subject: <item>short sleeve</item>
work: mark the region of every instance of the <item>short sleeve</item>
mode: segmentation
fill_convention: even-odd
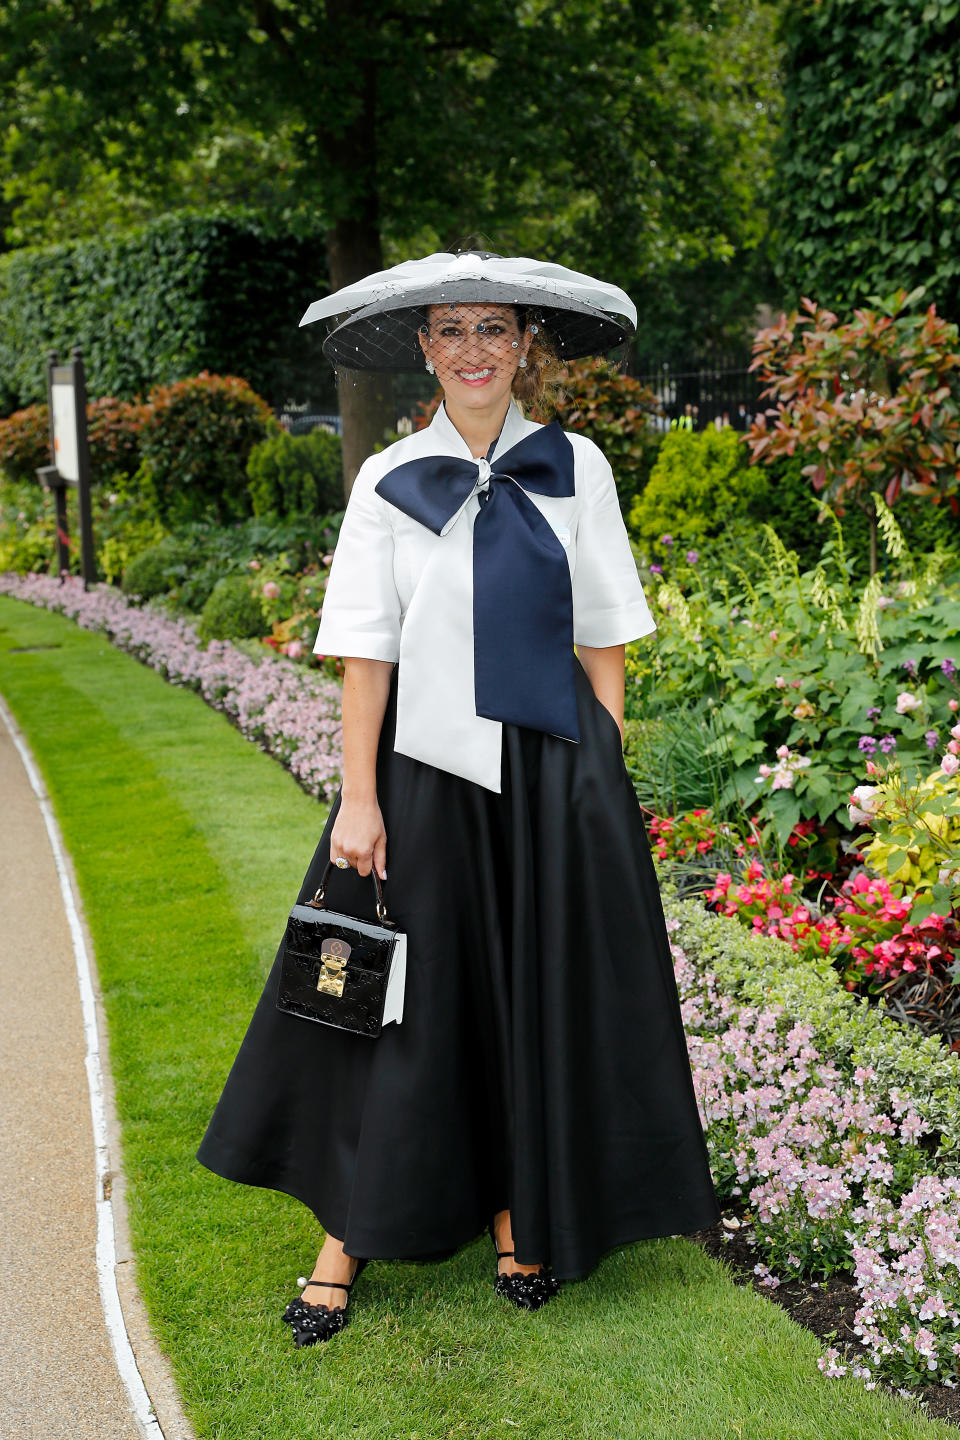
[[[314,650],[317,654],[365,658],[396,662],[400,656],[401,605],[394,577],[394,535],[381,498],[374,492],[375,474],[366,464],[358,472],[346,509],[332,563]]]
[[[577,528],[575,565],[572,583],[573,599],[574,643],[599,648],[627,643],[658,628],[648,606],[620,510],[613,473],[609,464],[596,446],[590,444],[582,460],[582,478],[584,497]]]

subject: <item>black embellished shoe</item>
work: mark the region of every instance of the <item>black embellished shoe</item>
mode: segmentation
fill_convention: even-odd
[[[299,1296],[287,1304],[281,1319],[292,1327],[295,1347],[300,1348],[329,1340],[346,1327],[348,1316],[346,1305],[333,1307],[322,1304],[311,1304]],[[368,1261],[359,1258],[350,1283],[314,1281],[302,1276],[296,1281],[303,1289],[322,1286],[342,1290],[348,1295]]]
[[[547,1267],[542,1265],[532,1274],[517,1272],[502,1275],[499,1270],[500,1259],[514,1257],[515,1251],[503,1252],[496,1249],[496,1241],[493,1223],[489,1222],[488,1227],[490,1237],[493,1242],[497,1259],[497,1272],[494,1289],[497,1294],[508,1299],[519,1308],[531,1311],[539,1310],[560,1292],[561,1284],[549,1271]]]

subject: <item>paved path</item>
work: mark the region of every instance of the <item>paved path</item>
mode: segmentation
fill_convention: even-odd
[[[6,1440],[144,1440],[187,1440],[190,1434],[137,1297],[123,1222],[122,1185],[113,1205],[101,1204],[101,1236],[117,1215],[118,1287],[139,1367],[160,1420],[150,1418],[142,1390],[140,1419],[136,1418],[112,1348],[99,1289],[96,1253],[98,1227],[95,1152],[85,1056],[87,1052],[73,945],[51,844],[38,800],[6,722],[0,713],[0,1192],[0,1434]],[[128,1350],[127,1363],[137,1389],[136,1369]],[[108,1145],[115,1164],[115,1134]]]

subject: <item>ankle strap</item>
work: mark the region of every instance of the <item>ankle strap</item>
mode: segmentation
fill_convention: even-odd
[[[321,1280],[308,1279],[302,1288],[307,1288],[311,1286],[324,1286],[328,1288],[339,1288],[349,1293],[353,1283],[348,1284],[344,1284],[340,1282],[328,1282]]]
[[[515,1253],[514,1251],[505,1252],[497,1251],[496,1254],[498,1259],[503,1258],[509,1258],[514,1257]]]

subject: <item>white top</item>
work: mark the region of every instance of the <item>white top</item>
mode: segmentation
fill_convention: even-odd
[[[439,454],[472,460],[470,449],[441,406],[429,426],[369,457],[357,473],[335,550],[314,653],[399,662],[396,751],[500,792],[502,723],[475,715],[474,684],[472,531],[480,505],[477,493],[489,486],[490,465],[479,459],[476,489],[439,536],[377,494],[374,487],[389,470],[412,459]],[[557,498],[525,492],[551,525],[565,549],[571,572],[575,644],[598,648],[626,643],[656,629],[642,588],[619,507],[612,470],[599,448],[584,435],[565,431],[575,454],[575,495]],[[539,427],[511,403],[493,455],[493,461]]]

